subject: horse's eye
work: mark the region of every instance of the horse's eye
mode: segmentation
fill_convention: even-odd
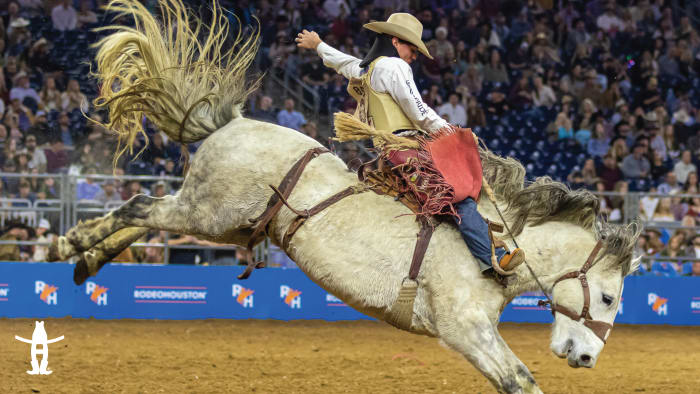
[[[613,298],[607,295],[603,294],[602,296],[602,300],[606,305],[610,306],[612,304],[613,300]]]

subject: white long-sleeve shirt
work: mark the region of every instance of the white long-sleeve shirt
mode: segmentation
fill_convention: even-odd
[[[384,57],[375,64],[370,80],[371,88],[380,93],[389,93],[398,104],[408,118],[427,132],[433,132],[450,125],[423,101],[413,79],[412,69],[405,61],[397,57]],[[347,78],[360,78],[366,70],[360,67],[361,59],[343,53],[322,42],[317,48],[317,52],[322,59],[325,65],[332,68]]]

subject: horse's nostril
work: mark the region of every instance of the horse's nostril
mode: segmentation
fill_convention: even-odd
[[[591,357],[589,355],[585,354],[584,354],[580,356],[580,359],[582,363],[587,364],[591,361]]]

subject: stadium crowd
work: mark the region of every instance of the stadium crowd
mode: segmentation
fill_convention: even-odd
[[[234,28],[261,26],[261,47],[256,64],[260,71],[297,77],[320,97],[322,114],[353,110],[355,104],[346,91],[346,81],[324,66],[315,52],[299,50],[292,40],[301,29],[316,30],[328,44],[361,59],[373,41],[373,33],[361,27],[371,20],[385,20],[391,12],[414,13],[424,25],[423,38],[435,59],[419,58],[412,68],[425,102],[453,124],[472,128],[497,153],[516,157],[525,165],[530,177],[545,175],[599,192],[617,192],[601,197],[602,211],[612,220],[623,220],[627,191],[646,191],[662,195],[641,199],[638,212],[650,225],[639,240],[639,256],[700,257],[700,237],[694,228],[700,219],[700,199],[683,196],[698,193],[697,167],[700,156],[700,41],[697,22],[700,8],[692,2],[677,0],[566,1],[432,0],[425,1],[303,0],[221,1]],[[86,175],[72,192],[77,199],[104,203],[124,201],[135,193],[168,194],[178,186],[169,182],[95,181],[87,175],[112,173],[113,136],[99,124],[87,121],[82,112],[99,121],[104,114],[91,112],[90,100],[98,90],[88,71],[95,51],[87,46],[105,33],[92,30],[111,21],[99,7],[101,0],[19,0],[0,3],[0,114],[0,163],[4,173]],[[328,145],[328,133],[304,115],[299,103],[260,91],[252,95],[247,110],[248,116],[296,129]],[[117,164],[116,175],[181,175],[179,146],[148,126],[151,143],[139,158],[127,157]],[[4,177],[0,185],[0,197],[39,200],[57,198],[62,191],[57,176],[41,178]],[[645,270],[661,275],[700,275],[700,264],[665,263],[661,257],[650,260]],[[25,239],[50,236],[54,222],[24,230],[9,229],[3,237]],[[362,155],[356,144],[344,144],[340,154],[347,162]],[[162,260],[162,248],[142,252],[144,262]],[[221,261],[236,261],[250,258],[230,252]],[[33,258],[28,247],[15,248],[24,260]],[[153,233],[143,241],[164,242],[164,235]],[[169,240],[175,243],[200,242],[190,237]],[[205,11],[206,6],[192,0],[193,8]],[[145,5],[155,10],[157,2],[148,0]]]

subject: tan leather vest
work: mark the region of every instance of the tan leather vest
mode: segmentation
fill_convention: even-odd
[[[356,99],[358,103],[355,114],[361,121],[370,125],[379,130],[384,130],[393,132],[399,130],[420,130],[420,127],[410,120],[390,94],[378,92],[371,87],[371,77],[375,64],[384,57],[379,57],[371,63],[366,73],[361,77],[350,81],[348,85],[348,91],[351,96]]]

